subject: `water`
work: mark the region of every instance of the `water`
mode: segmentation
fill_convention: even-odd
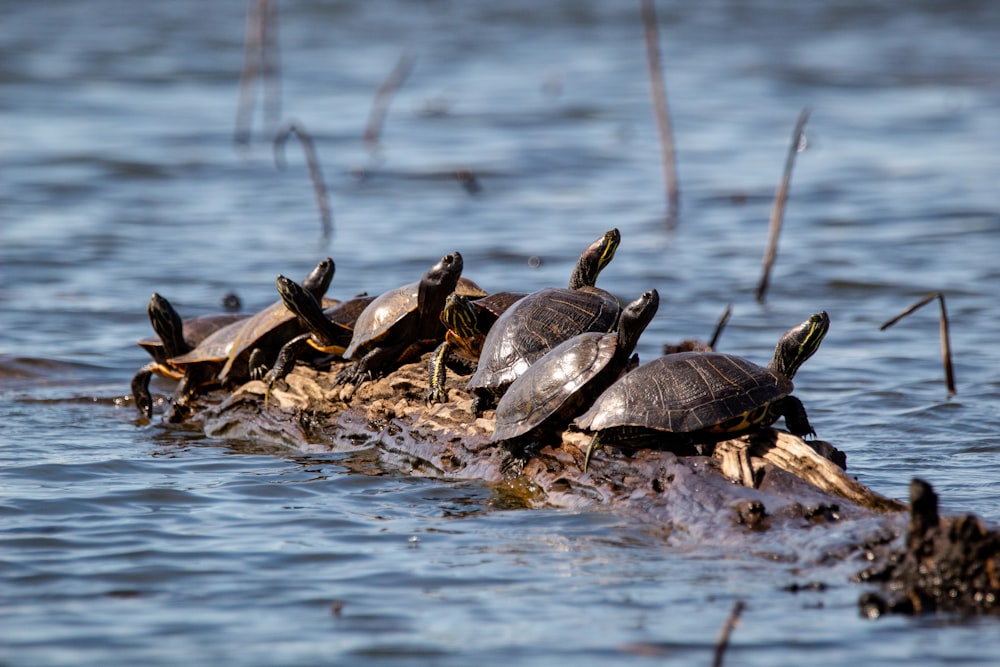
[[[663,56],[678,153],[682,198],[680,227],[665,233],[661,170],[637,9],[630,3],[281,3],[282,119],[296,119],[313,134],[334,209],[334,237],[325,243],[299,145],[287,144],[288,169],[275,170],[259,100],[248,150],[232,146],[245,20],[245,3],[13,2],[6,2],[0,38],[3,177],[0,181],[0,441],[2,445],[0,660],[9,665],[308,664],[708,664],[717,632],[737,598],[748,602],[727,657],[732,664],[929,664],[991,664],[1000,647],[991,619],[859,619],[850,575],[862,563],[808,570],[711,545],[680,548],[648,525],[608,512],[524,511],[491,486],[401,477],[362,455],[303,453],[140,423],[126,397],[130,375],[146,360],[134,341],[149,334],[144,304],[155,289],[189,316],[216,311],[224,294],[235,290],[250,311],[272,302],[277,273],[300,277],[328,253],[338,261],[333,294],[375,292],[412,280],[444,252],[461,250],[469,275],[488,288],[530,289],[564,282],[579,250],[610,226],[622,228],[624,243],[600,283],[628,300],[654,286],[664,300],[638,351],[648,359],[666,342],[708,335],[727,302],[736,307],[720,346],[764,362],[779,333],[821,308],[832,314],[832,333],[795,382],[819,434],[847,451],[853,475],[885,495],[902,497],[915,474],[935,483],[947,512],[975,512],[994,524],[1000,517],[1000,358],[997,354],[1000,138],[1000,5],[984,2],[830,2],[822,7],[771,1],[659,4]],[[808,149],[798,156],[780,251],[766,305],[753,302],[772,199],[795,117],[809,106]],[[932,290],[946,293],[959,393],[949,399],[944,387],[934,305],[882,333],[879,324]],[[360,142],[375,90],[403,53],[416,55],[416,68],[391,102],[377,158]],[[474,171],[483,190],[471,197],[451,175],[459,168]],[[829,588],[790,595],[781,587],[816,580]]]

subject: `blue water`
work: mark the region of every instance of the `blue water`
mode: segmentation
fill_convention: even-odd
[[[624,242],[600,284],[628,300],[655,286],[664,300],[638,351],[652,358],[663,343],[707,336],[728,302],[735,308],[720,347],[765,362],[780,332],[822,308],[832,315],[831,334],[795,380],[818,434],[847,452],[851,473],[882,494],[903,498],[913,475],[933,482],[948,513],[975,512],[994,526],[1000,517],[1000,355],[997,351],[1000,220],[996,184],[1000,168],[1000,5],[988,2],[744,2],[658,3],[665,77],[677,146],[682,210],[677,231],[667,233],[658,142],[636,3],[285,2],[279,4],[282,121],[295,118],[314,138],[334,213],[334,236],[324,241],[301,149],[291,140],[284,172],[274,167],[266,102],[258,97],[249,146],[233,147],[246,11],[245,2],[9,2],[0,21],[0,583],[0,662],[6,665],[384,664],[389,665],[709,664],[716,635],[737,598],[748,603],[727,655],[728,664],[993,664],[1000,647],[995,619],[860,619],[855,605],[862,588],[846,580],[863,562],[813,568],[713,544],[679,546],[655,528],[609,511],[525,510],[497,487],[402,477],[364,454],[304,452],[258,443],[226,441],[139,420],[127,395],[130,376],[146,359],[134,341],[149,334],[145,302],[160,291],[187,317],[215,311],[230,290],[252,311],[274,301],[277,273],[301,277],[324,255],[338,262],[333,294],[373,293],[413,280],[444,252],[462,251],[468,275],[488,288],[528,290],[564,282],[579,250],[612,225],[621,228]],[[807,148],[797,158],[779,254],[766,304],[754,302],[771,205],[795,119],[808,106]],[[947,396],[934,303],[883,333],[879,324],[933,290],[946,295],[959,393]],[[390,103],[376,156],[361,141],[376,90],[403,53],[415,56],[415,69]],[[476,173],[481,191],[470,196],[452,174],[461,168]],[[781,587],[821,580],[828,590],[789,594]],[[157,379],[153,390],[161,400],[173,387]]]

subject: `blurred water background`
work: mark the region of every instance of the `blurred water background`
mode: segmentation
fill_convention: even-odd
[[[882,494],[903,498],[913,475],[934,483],[946,510],[1000,520],[1000,353],[997,349],[1000,273],[1000,4],[981,0],[787,2],[782,0],[658,2],[661,47],[677,152],[682,205],[676,231],[667,231],[661,167],[638,3],[579,0],[559,2],[277,2],[281,97],[257,98],[248,145],[233,145],[247,13],[246,2],[6,1],[0,16],[0,564],[0,663],[5,665],[346,664],[396,665],[709,664],[715,638],[735,599],[748,602],[726,664],[994,664],[1000,643],[995,620],[859,618],[849,574],[863,564],[810,571],[721,545],[679,549],[658,531],[615,513],[519,509],[488,485],[408,478],[345,453],[305,454],[140,422],[127,395],[130,376],[147,359],[134,341],[151,333],[144,306],[153,290],[166,295],[186,317],[217,311],[230,291],[251,311],[275,301],[275,275],[303,276],[324,255],[337,260],[333,295],[377,292],[413,280],[446,251],[461,250],[468,275],[489,289],[529,290],[565,282],[579,250],[609,227],[620,227],[624,242],[599,284],[626,300],[656,286],[663,304],[638,349],[648,359],[666,342],[708,336],[727,303],[735,308],[719,347],[765,362],[781,332],[821,308],[832,317],[831,334],[795,380],[818,434],[847,452],[852,473]],[[765,305],[754,302],[771,205],[796,117],[805,106],[812,111],[793,177],[780,251]],[[324,240],[302,150],[290,140],[285,171],[276,169],[270,140],[276,124],[294,119],[312,134],[333,209],[334,235]],[[935,303],[883,333],[880,323],[935,290],[948,300],[958,393],[949,398],[943,380]],[[376,91],[402,56],[412,58],[413,70],[391,100],[375,155],[361,141]],[[820,580],[827,590],[787,593],[783,586]],[[453,174],[474,173],[480,190],[471,194]],[[156,381],[156,395],[169,396],[170,383]]]

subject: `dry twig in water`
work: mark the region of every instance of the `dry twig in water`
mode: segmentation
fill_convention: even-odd
[[[369,116],[368,122],[363,137],[364,143],[370,153],[376,153],[379,148],[381,131],[387,111],[393,95],[405,83],[415,64],[416,56],[408,53],[402,55],[397,64],[377,91]]]
[[[296,121],[288,121],[276,134],[274,140],[274,150],[276,167],[282,171],[285,167],[284,146],[290,134],[294,133],[298,138],[304,152],[320,213],[324,239],[329,239],[333,231],[333,223],[332,212],[315,147],[312,138],[302,125]]]
[[[792,172],[797,154],[802,149],[802,133],[810,113],[808,108],[804,108],[800,113],[793,132],[791,145],[787,156],[782,180],[776,192],[769,225],[769,239],[763,262],[763,272],[757,289],[756,300],[762,304],[769,284],[771,269],[776,258],[778,241],[783,221],[784,210],[788,195]]]
[[[737,600],[733,607],[731,612],[721,630],[715,646],[713,661],[713,667],[722,667],[724,654],[727,648],[731,634],[737,624],[742,613],[745,608],[745,603],[741,600]]]
[[[708,344],[711,349],[716,349],[718,341],[724,328],[727,324],[731,316],[733,307],[732,304],[728,304],[723,314],[718,321],[712,336]]]
[[[679,213],[679,190],[677,177],[676,160],[669,112],[667,102],[660,55],[658,28],[654,0],[642,0],[641,6],[642,18],[652,96],[660,140],[666,193],[668,201],[667,222],[669,230],[676,227]]]
[[[240,84],[240,94],[235,122],[234,143],[244,146],[250,142],[252,119],[257,89],[258,79],[262,79],[265,110],[265,126],[272,129],[277,123],[281,113],[280,84],[280,74],[276,3],[265,0],[250,0],[247,12],[244,61]]]
[[[943,293],[935,292],[927,295],[919,301],[888,321],[881,325],[880,330],[884,330],[893,325],[903,318],[935,299],[939,300],[940,308],[940,330],[942,353],[946,384],[949,395],[955,394],[956,390],[950,342],[950,325]]]

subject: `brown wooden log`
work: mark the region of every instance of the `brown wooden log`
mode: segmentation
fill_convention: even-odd
[[[640,449],[629,453],[607,446],[581,470],[590,435],[571,430],[540,444],[524,459],[489,441],[493,415],[474,419],[462,377],[448,376],[450,403],[426,405],[427,369],[422,361],[356,388],[331,383],[341,364],[323,372],[299,366],[265,398],[262,382],[250,382],[228,395],[220,391],[200,398],[191,419],[212,436],[257,443],[254,451],[356,452],[341,461],[352,471],[432,476],[447,480],[478,480],[495,488],[507,507],[548,507],[590,511],[607,509],[662,535],[672,544],[700,549],[713,548],[817,564],[847,563],[849,556],[863,551],[872,567],[857,576],[864,582],[881,582],[887,592],[861,595],[861,613],[871,616],[892,612],[919,613],[936,610],[988,613],[1000,612],[1000,534],[973,517],[938,518],[934,493],[927,484],[915,480],[909,521],[902,504],[873,492],[846,474],[844,453],[821,441],[807,442],[777,429],[716,444],[711,455],[680,455],[666,449]]]
[[[860,485],[810,445],[789,434],[771,429],[755,439],[743,438],[719,444],[715,456],[683,456],[666,449],[641,449],[629,452],[606,446],[591,462],[587,473],[583,472],[583,461],[590,435],[570,430],[537,446],[527,458],[518,458],[489,440],[493,423],[491,411],[478,420],[471,414],[471,396],[465,392],[463,378],[449,376],[449,403],[427,405],[427,367],[423,361],[405,366],[386,377],[354,387],[331,384],[341,364],[320,372],[300,365],[272,390],[265,408],[263,383],[251,381],[231,394],[216,393],[205,397],[193,417],[210,436],[248,440],[306,451],[372,450],[383,466],[402,473],[456,480],[478,480],[495,485],[530,507],[615,510],[687,536],[721,536],[785,524],[801,525],[825,514],[840,520],[899,512],[903,506]],[[833,446],[823,445],[824,451],[842,456]],[[731,459],[739,461],[734,474]]]

